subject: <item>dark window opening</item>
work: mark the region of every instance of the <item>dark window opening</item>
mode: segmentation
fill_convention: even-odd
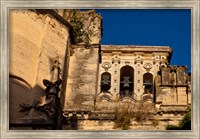
[[[144,93],[153,94],[153,75],[150,73],[145,73],[143,76],[143,81],[144,89]]]
[[[101,92],[106,92],[110,90],[111,86],[111,74],[107,72],[103,72],[105,73],[102,73],[101,78]]]
[[[129,66],[125,66],[121,68],[120,73],[120,96],[121,98],[126,97],[133,97],[134,91],[133,93],[134,87],[134,69],[131,67]]]

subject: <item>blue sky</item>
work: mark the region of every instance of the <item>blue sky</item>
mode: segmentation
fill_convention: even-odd
[[[188,65],[188,71],[191,71],[191,11],[188,9],[140,9],[100,9],[96,11],[102,15],[103,19],[103,35],[101,44],[125,45],[150,45],[169,46],[173,48],[173,53],[172,58],[170,64],[173,65]]]

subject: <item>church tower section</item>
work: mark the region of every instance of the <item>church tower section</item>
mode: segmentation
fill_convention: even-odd
[[[102,45],[101,47],[102,62],[99,66],[99,73],[98,92],[96,96],[97,106],[101,107],[103,103],[105,108],[105,103],[108,103],[107,107],[112,107],[112,103],[117,102],[115,101],[124,102],[130,101],[134,103],[139,101],[143,101],[151,103],[154,103],[156,99],[155,78],[160,71],[160,67],[167,67],[169,63],[172,53],[172,49],[167,46],[124,46]],[[106,82],[102,77],[105,73],[109,73],[108,79],[110,80]],[[106,92],[101,90],[102,86],[109,86],[109,88]],[[180,75],[184,73],[179,72]]]

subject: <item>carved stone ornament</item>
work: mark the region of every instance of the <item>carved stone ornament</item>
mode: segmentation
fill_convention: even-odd
[[[117,56],[116,56],[112,58],[112,64],[116,63],[120,64],[120,60],[122,60]]]
[[[102,64],[102,67],[105,69],[109,69],[111,66],[112,65],[108,62],[106,62]]]
[[[138,57],[134,59],[134,63],[136,64],[139,63],[143,64],[143,59],[139,57]]]
[[[151,69],[152,68],[152,64],[148,63],[146,63],[145,65],[144,63],[144,68],[147,69]]]

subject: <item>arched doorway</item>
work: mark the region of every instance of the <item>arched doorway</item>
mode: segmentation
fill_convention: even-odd
[[[134,69],[130,66],[125,66],[121,68],[120,73],[120,96],[121,98],[126,97],[133,97],[134,91]]]

